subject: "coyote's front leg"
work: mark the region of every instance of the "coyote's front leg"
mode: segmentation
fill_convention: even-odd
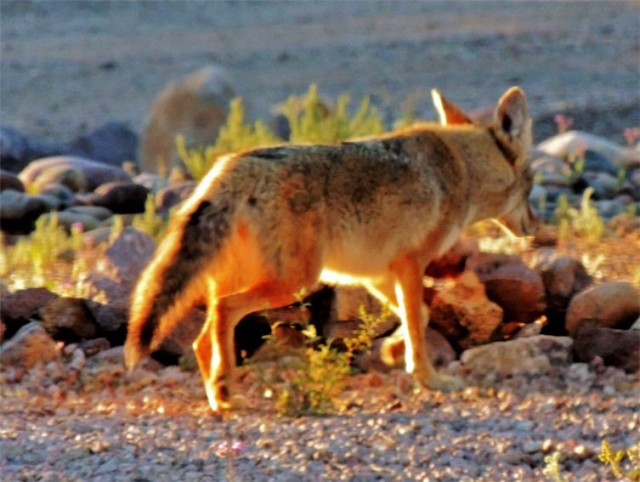
[[[393,269],[395,276],[395,293],[402,324],[402,330],[405,343],[405,355],[406,371],[413,374],[420,383],[429,388],[448,391],[457,390],[463,387],[463,381],[456,377],[438,373],[430,362],[427,352],[425,333],[428,320],[428,309],[423,301],[422,294],[423,287],[422,280],[424,270],[419,262],[415,258],[408,256],[400,259],[393,264]]]

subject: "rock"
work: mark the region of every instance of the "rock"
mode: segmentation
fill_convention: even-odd
[[[565,326],[566,311],[570,301],[575,295],[592,284],[593,280],[580,261],[569,257],[559,257],[549,263],[543,263],[536,268],[540,273],[545,290],[546,308],[545,313],[549,322],[542,332],[546,334],[555,335],[566,335]]]
[[[600,284],[579,293],[573,298],[568,306],[565,325],[567,332],[574,337],[578,328],[585,320],[596,320],[600,326],[608,328],[620,328],[624,329],[630,327],[640,314],[640,292],[631,282],[619,281],[613,281]]]
[[[618,180],[612,175],[605,172],[584,172],[583,177],[587,184],[594,189],[593,198],[595,200],[599,200],[612,198],[618,190]]]
[[[47,185],[40,191],[40,195],[46,195],[54,197],[59,199],[60,203],[63,207],[67,207],[71,205],[74,199],[74,193],[69,188],[65,186],[60,184],[53,183]]]
[[[160,189],[156,195],[156,207],[158,212],[162,213],[167,212],[173,207],[183,201],[192,193],[196,186],[196,183],[192,181],[188,181],[177,185],[172,185]]]
[[[13,366],[19,365],[29,369],[39,363],[47,363],[60,360],[60,353],[57,347],[57,343],[49,336],[41,324],[37,322],[31,322],[24,326],[9,340],[0,346],[0,367]]]
[[[9,339],[23,326],[27,324],[33,318],[38,316],[39,310],[54,300],[59,296],[45,288],[28,288],[17,292],[4,295],[0,298],[0,315],[2,322],[6,327],[5,338]]]
[[[542,281],[538,273],[525,265],[521,260],[517,263],[512,262],[500,266],[493,270],[479,270],[478,276],[485,287],[487,297],[502,308],[504,312],[504,320],[508,322],[516,321],[523,323],[531,323],[542,315],[545,307],[544,298],[544,289]]]
[[[556,337],[545,335],[539,335],[500,342],[492,343],[484,346],[472,348],[462,353],[461,358],[462,366],[470,375],[483,379],[498,380],[511,376],[530,374],[541,374],[550,372],[553,367],[567,365],[571,359],[571,348],[574,341],[568,337]]]
[[[53,144],[38,140],[30,139],[13,129],[5,126],[0,126],[0,163],[3,169],[14,173],[18,173],[27,166],[30,161],[43,157],[50,156],[61,152],[61,147]]]
[[[625,210],[625,206],[614,200],[600,200],[593,203],[601,217],[608,219],[612,218],[620,214]]]
[[[105,252],[103,259],[94,269],[88,277],[87,283],[94,296],[101,295],[104,301],[118,308],[126,310],[136,281],[142,270],[150,260],[156,247],[153,240],[145,234],[130,227],[125,227]]]
[[[614,176],[617,175],[618,168],[605,156],[599,152],[589,149],[584,152],[584,170],[587,172],[591,171],[592,172],[607,173]]]
[[[41,159],[31,162],[19,175],[20,180],[27,186],[33,186],[38,191],[50,184],[62,184],[74,192],[91,192],[99,186],[106,183],[116,181],[129,181],[130,177],[123,169],[83,158],[71,156],[56,156]]]
[[[45,199],[36,196],[32,196],[25,193],[8,189],[0,192],[0,223],[2,231],[10,233],[21,234],[26,234],[34,230],[36,218],[49,211],[50,208]]]
[[[104,304],[88,299],[85,303],[101,333],[111,345],[115,346],[124,344],[127,332],[127,327],[128,311],[121,306],[115,306]]]
[[[95,338],[93,339],[80,341],[77,345],[79,349],[83,351],[86,357],[90,357],[94,356],[99,353],[110,349],[111,345],[107,338],[99,337],[101,338]]]
[[[586,322],[579,325],[575,334],[574,353],[577,360],[589,363],[596,357],[600,357],[605,365],[617,367],[629,373],[636,373],[640,368],[640,330],[620,330],[602,327],[593,322]]]
[[[204,68],[176,82],[170,83],[154,100],[141,135],[139,151],[142,171],[156,173],[161,171],[168,172],[171,167],[183,165],[176,150],[176,137],[183,134],[187,148],[203,147],[214,143],[220,128],[225,122],[230,102],[236,95],[227,71],[219,66],[212,65]]]
[[[66,209],[65,212],[69,213],[80,214],[90,216],[94,218],[99,221],[103,221],[110,218],[114,214],[110,209],[100,206],[73,206]]]
[[[0,192],[8,189],[20,192],[24,192],[25,191],[23,183],[20,180],[16,175],[10,172],[0,168]]]
[[[124,161],[135,161],[136,157],[138,140],[137,135],[133,132],[124,124],[117,122],[110,122],[88,134],[80,137],[70,143],[68,150],[69,154],[96,160],[109,165],[121,167]]]
[[[591,151],[600,154],[612,162],[615,166],[616,170],[621,167],[630,167],[640,164],[640,152],[619,145],[605,139],[584,132],[572,130],[557,135],[538,144],[537,149],[550,155],[562,158],[566,158],[573,155],[579,150],[586,152]]]
[[[128,181],[116,181],[102,184],[92,193],[76,196],[78,202],[84,205],[91,205],[104,207],[117,214],[131,214],[144,212],[145,208],[145,204],[149,193],[148,189],[141,185]]]
[[[479,280],[476,274],[470,271],[465,271],[453,287],[437,292],[433,300],[430,311],[430,325],[442,333],[453,346],[458,349],[466,349],[489,342],[502,321],[503,311],[498,305],[492,302],[487,298],[484,287]]]
[[[74,342],[95,337],[98,333],[98,328],[92,316],[83,299],[63,297],[59,297],[48,304],[40,310],[44,328],[54,339],[66,342]]]

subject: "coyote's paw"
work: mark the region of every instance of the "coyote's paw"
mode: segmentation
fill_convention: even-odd
[[[426,380],[426,386],[431,389],[445,391],[445,392],[458,391],[464,388],[465,386],[464,380],[460,377],[436,372],[434,370]]]
[[[215,413],[219,413],[230,410],[244,408],[247,404],[245,397],[231,392],[227,379],[223,379],[211,384],[207,383],[205,388],[211,409]]]
[[[460,377],[437,372],[436,370],[429,366],[426,370],[414,371],[414,375],[420,384],[426,388],[433,390],[438,390],[448,392],[462,390],[465,386],[464,380]]]

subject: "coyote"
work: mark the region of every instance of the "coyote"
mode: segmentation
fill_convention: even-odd
[[[429,308],[422,302],[423,275],[429,262],[452,246],[464,228],[481,219],[500,218],[516,235],[531,234],[536,222],[527,198],[533,184],[529,156],[532,139],[532,124],[523,90],[513,86],[501,97],[495,109],[493,125],[486,127],[475,125],[462,110],[433,90],[432,94],[441,123],[423,123],[379,137],[332,145],[284,146],[257,149],[221,157],[173,217],[168,232],[138,282],[133,297],[124,357],[127,368],[133,369],[142,357],[155,350],[191,306],[203,301],[209,306],[205,323],[193,345],[210,406],[216,412],[233,407],[234,327],[245,315],[258,310],[292,304],[300,291],[312,289],[319,282],[361,284],[399,316],[405,343],[405,368],[425,387],[453,391],[463,387],[461,379],[437,372],[428,360],[425,336]]]

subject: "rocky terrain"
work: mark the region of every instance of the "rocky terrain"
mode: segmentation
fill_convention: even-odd
[[[632,449],[620,464],[628,475],[640,464],[640,270],[640,102],[638,60],[640,53],[640,6],[639,2],[547,3],[346,3],[70,2],[3,1],[0,5],[2,81],[0,85],[0,223],[3,233],[0,296],[0,472],[5,480],[438,480],[449,481],[617,480],[615,468],[600,458],[605,440],[614,451]],[[489,225],[475,227],[442,259],[430,266],[424,296],[431,308],[431,329],[426,333],[436,365],[467,380],[468,388],[452,395],[419,389],[401,369],[383,364],[380,357],[398,320],[386,317],[373,334],[372,346],[353,360],[354,373],[319,417],[303,404],[283,410],[282,393],[296,393],[295,376],[306,363],[299,328],[309,316],[321,336],[338,342],[355,334],[362,304],[375,314],[381,309],[357,291],[326,289],[312,296],[309,310],[293,308],[246,318],[236,335],[239,357],[254,356],[240,367],[239,391],[246,396],[246,408],[220,417],[210,414],[189,346],[203,319],[200,310],[136,373],[124,373],[122,355],[130,290],[152,252],[164,215],[194,188],[185,172],[165,172],[141,158],[140,144],[188,130],[187,144],[215,138],[232,94],[243,95],[253,116],[269,121],[275,105],[316,82],[330,111],[340,93],[370,96],[388,128],[407,105],[423,118],[434,118],[427,93],[435,85],[480,120],[506,87],[517,83],[525,87],[536,123],[534,208],[549,225],[530,240],[511,240]],[[275,332],[275,348],[286,346],[298,355],[273,356],[273,343],[260,346],[272,321],[289,321]],[[167,86],[165,104],[158,109],[158,93]],[[41,223],[54,218],[59,228]]]

